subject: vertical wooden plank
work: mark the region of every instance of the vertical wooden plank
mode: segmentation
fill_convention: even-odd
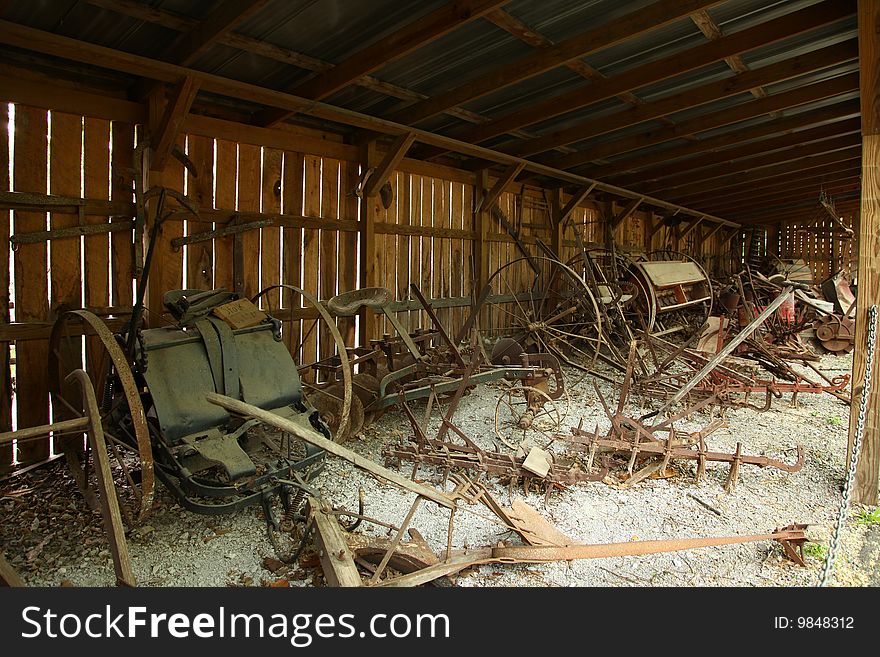
[[[0,242],[2,242],[0,262],[0,322],[5,324],[10,322],[9,276],[11,251],[9,242],[11,223],[11,212],[7,210],[0,210]],[[12,427],[12,395],[10,345],[6,342],[0,342],[0,432],[10,431]],[[9,165],[9,104],[0,102],[0,191],[10,191]],[[0,473],[4,473],[11,469],[13,458],[13,448],[12,443],[0,446]]]
[[[422,176],[412,175],[409,178],[409,195],[408,220],[411,226],[421,227],[422,189]],[[409,265],[409,276],[408,283],[415,283],[421,286],[421,261],[422,245],[424,237],[416,235],[411,238],[410,242]],[[421,312],[411,312],[409,327],[411,331],[421,326]]]
[[[148,282],[148,307],[152,316],[148,316],[148,323],[152,326],[162,325],[161,316],[166,313],[163,301],[166,292],[183,288],[183,250],[173,250],[171,242],[175,238],[182,237],[184,233],[183,221],[171,218],[162,224],[153,253]],[[169,158],[163,171],[149,171],[149,183],[148,188],[163,187],[182,193],[184,186],[184,167],[177,158]],[[156,211],[155,199],[147,203],[147,235],[151,233]],[[176,145],[185,153],[185,135],[178,136]],[[165,202],[165,211],[174,208],[177,202],[168,197]]]
[[[111,157],[111,199],[134,202],[133,183],[134,127],[128,123],[113,121],[111,125],[112,150]],[[133,304],[133,287],[134,273],[133,250],[134,230],[111,233],[111,274],[112,294],[111,305],[129,307]]]
[[[862,123],[861,197],[858,233],[858,278],[855,345],[852,374],[853,388],[847,455],[852,453],[860,405],[863,395],[867,360],[868,314],[871,307],[880,304],[880,4],[874,0],[858,0],[858,13]],[[864,440],[858,462],[853,499],[859,503],[873,505],[878,504],[878,478],[880,472],[880,366],[875,359],[872,384],[866,402]]]
[[[83,154],[84,172],[83,188],[86,198],[99,199],[108,199],[110,187],[110,121],[86,117],[84,121]],[[110,238],[107,234],[84,236],[83,252],[85,283],[84,300],[87,307],[111,305],[109,273],[109,260]],[[86,215],[85,224],[101,224],[109,221],[107,217]]]
[[[282,205],[282,171],[283,151],[264,147],[262,169],[262,212],[266,214],[280,214]],[[260,230],[260,251],[261,255],[260,280],[260,289],[281,283],[281,228],[277,226],[268,226]],[[281,307],[281,290],[274,290],[267,295],[263,301],[272,311]]]
[[[336,295],[338,250],[338,231],[334,229],[321,229],[320,234],[320,260],[319,299],[327,300]],[[321,209],[320,214],[324,219],[335,220],[339,218],[339,179],[340,169],[338,160],[325,158],[323,162],[321,182]],[[318,322],[321,329],[319,336],[320,343],[319,354],[322,359],[332,356],[336,350],[332,335],[323,322]]]
[[[300,153],[284,151],[282,209],[285,214],[303,215],[303,157]],[[298,228],[284,227],[281,234],[282,244],[282,283],[298,287],[302,286],[302,230]],[[286,343],[293,353],[298,347],[301,336],[301,322],[297,320],[290,323],[287,327]],[[300,306],[301,296],[287,292],[281,295],[280,303],[285,307]]]
[[[237,144],[231,141],[218,139],[215,146],[216,156],[215,208],[230,211],[236,211],[237,152]],[[234,290],[233,271],[233,236],[228,236],[214,240],[213,246],[214,252],[214,287]],[[222,223],[217,225],[222,228]]]
[[[410,297],[409,290],[410,274],[409,276],[410,258],[409,250],[412,237],[408,235],[397,235],[396,273],[397,285],[397,299],[406,299]],[[398,172],[394,176],[396,180],[395,194],[397,202],[396,220],[398,225],[405,227],[410,225],[411,208],[410,187],[410,174]],[[403,326],[409,331],[413,331],[411,311],[398,315]]]
[[[190,134],[187,138],[187,155],[196,168],[197,176],[187,171],[187,194],[198,207],[200,211],[214,209],[214,177],[214,139],[207,137]],[[186,248],[187,261],[186,288],[209,290],[214,287],[214,267],[213,240],[190,244]],[[207,232],[214,228],[211,221],[187,220],[187,235],[194,235]]]
[[[378,266],[375,224],[379,220],[381,205],[380,199],[377,195],[361,199],[360,207],[359,228],[359,236],[361,276],[360,287],[373,287],[381,285],[380,277],[382,271]],[[369,339],[378,337],[379,329],[379,320],[374,312],[365,308],[360,315],[360,342],[364,345],[368,344]],[[361,154],[361,169],[366,170],[379,165],[380,161],[376,146],[376,141],[372,140],[363,147]]]
[[[48,116],[46,111],[18,105],[15,109],[15,141],[14,174],[15,191],[47,193],[47,147]],[[48,353],[47,342],[34,340],[17,343],[15,372],[17,401],[17,428],[25,428],[48,423],[48,386],[46,365]],[[14,254],[15,286],[15,314],[17,322],[47,321],[49,317],[47,262],[47,243],[22,244]],[[23,466],[49,457],[49,441],[32,441],[17,445],[17,459]],[[15,233],[46,230],[47,222],[45,213],[15,211],[13,216]]]
[[[433,236],[425,236],[422,240],[422,259],[420,288],[425,296],[431,297],[434,277],[433,264],[434,253],[437,242]],[[424,177],[422,181],[422,203],[421,216],[422,226],[433,228],[434,224],[434,195],[437,191],[435,187],[435,179]],[[421,312],[420,326],[431,328],[430,320]]]
[[[53,111],[51,117],[50,166],[50,193],[61,196],[80,197],[82,179],[81,163],[83,134],[82,117]],[[50,310],[53,316],[57,316],[65,311],[82,307],[83,300],[80,250],[81,238],[66,238],[49,241],[51,292]],[[79,219],[76,214],[50,213],[50,226],[54,230],[78,225]]]
[[[451,284],[450,295],[454,297],[464,296],[467,292],[465,285],[465,272],[468,264],[463,260],[464,252],[463,248],[464,240],[455,238],[451,243]],[[453,228],[463,230],[465,225],[464,218],[464,184],[459,182],[453,182],[451,192],[451,223]],[[460,306],[452,310],[449,330],[451,335],[456,335],[463,322],[463,310]]]
[[[357,288],[358,265],[358,233],[353,231],[341,231],[339,237],[339,291],[344,292]],[[342,161],[340,179],[343,185],[341,192],[343,209],[341,216],[345,221],[358,220],[359,208],[359,198],[353,193],[357,187],[359,178],[358,163]],[[356,322],[354,317],[338,319],[337,324],[347,346],[354,346],[356,342]]]
[[[238,176],[238,209],[242,212],[259,212],[260,208],[261,186],[261,147],[242,143],[239,146]],[[250,298],[259,291],[260,279],[260,230],[250,230],[240,235],[240,242],[243,252],[242,288],[244,296]]]
[[[303,289],[313,294],[319,294],[318,280],[319,266],[319,229],[303,229],[303,257],[302,261],[303,277]],[[321,157],[306,155],[305,160],[304,215],[308,217],[320,218],[321,208],[320,200],[321,188]],[[318,345],[317,320],[303,320],[302,324],[303,346],[302,344],[303,360],[301,365],[313,363],[318,360]]]

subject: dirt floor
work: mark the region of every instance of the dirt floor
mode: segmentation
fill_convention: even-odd
[[[603,482],[581,483],[553,493],[546,502],[542,494],[509,489],[492,479],[483,480],[502,505],[521,497],[566,535],[579,542],[597,543],[765,533],[791,523],[808,523],[807,569],[787,561],[779,545],[768,541],[655,555],[532,565],[482,566],[456,576],[457,586],[813,586],[818,582],[841,497],[849,407],[827,394],[801,395],[793,408],[788,395],[774,401],[770,411],[731,410],[726,413],[727,426],[708,438],[709,449],[732,452],[740,441],[746,454],[767,454],[791,464],[798,443],[806,448],[806,466],[796,474],[744,466],[736,490],[724,492],[728,466],[711,463],[701,484],[695,484],[693,462],[676,463],[674,477],[645,480],[628,489],[618,467]],[[200,516],[184,510],[161,488],[152,518],[129,533],[128,539],[137,583],[144,586],[321,585],[323,581],[314,557],[307,556],[298,566],[283,567],[275,561],[259,508],[250,508],[228,516]],[[99,514],[88,510],[60,459],[51,464],[0,482],[0,544],[10,562],[30,585],[113,585],[115,577]],[[331,505],[357,510],[358,488],[365,490],[367,515],[396,524],[404,517],[414,497],[332,457],[315,485]],[[831,584],[838,586],[875,586],[880,584],[880,518],[874,509],[852,508],[845,529]],[[501,383],[482,386],[463,398],[454,422],[471,438],[486,449],[496,445],[495,407],[503,388]],[[605,430],[609,424],[588,377],[574,370],[566,373],[569,401],[558,403],[564,431],[582,421],[585,428]],[[457,514],[453,538],[454,548],[489,546],[514,537],[490,518],[484,507],[474,507]],[[412,432],[403,414],[392,410],[347,444],[364,456],[383,464],[382,449],[391,442],[405,440]],[[417,512],[412,523],[438,554],[446,548],[448,513],[427,502]],[[824,356],[819,366],[828,377],[850,372],[852,357]],[[706,413],[697,413],[677,428],[696,432],[712,419]],[[416,475],[422,481],[440,483],[440,472],[421,466]],[[364,523],[358,531],[384,537],[389,530]],[[635,417],[645,411],[634,396],[624,411]],[[529,444],[545,444],[542,434],[532,430],[523,437]],[[603,394],[616,401],[618,392],[608,383],[599,383]],[[400,472],[410,476],[413,467],[404,463]],[[424,401],[413,408],[424,411]],[[563,450],[557,441],[551,450]]]

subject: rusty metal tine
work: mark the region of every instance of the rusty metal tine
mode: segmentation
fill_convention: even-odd
[[[595,391],[606,414],[609,419],[613,422],[613,416],[608,406],[606,401],[599,388],[597,383],[593,379],[592,383]]]
[[[633,376],[635,357],[637,350],[636,340],[632,340],[630,344],[625,376],[621,387],[620,396],[617,407],[617,413],[621,413],[625,405],[628,395],[630,386]]]
[[[465,362],[460,352],[437,317],[431,305],[423,295],[419,287],[414,283],[410,283],[410,289],[416,297],[437,330],[441,338],[451,350],[455,359],[461,367],[466,367]]]
[[[387,565],[393,553],[399,544],[417,509],[423,499],[423,496],[418,495],[410,508],[408,513],[400,527],[396,535],[373,574],[368,584],[373,585],[376,583]]]
[[[469,365],[463,375],[460,383],[448,407],[447,412],[436,439],[440,441],[444,438],[448,430],[459,403],[468,385],[468,381],[479,365],[481,359],[479,353],[475,353]]]

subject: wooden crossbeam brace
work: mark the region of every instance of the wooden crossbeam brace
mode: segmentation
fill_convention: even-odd
[[[661,216],[662,217],[657,217],[657,222],[652,228],[647,238],[648,242],[665,226],[665,218]],[[718,225],[723,225],[722,223]]]
[[[697,246],[701,245],[705,242],[709,240],[721,230],[725,226],[722,224],[717,224],[709,233],[702,236],[701,237],[697,244]]]
[[[165,167],[184,120],[190,109],[199,90],[200,84],[193,76],[187,75],[176,87],[158,125],[152,130],[150,139],[152,152],[151,163],[151,171],[162,171]]]
[[[562,209],[557,220],[557,225],[562,225],[568,218],[577,206],[585,200],[596,186],[596,184],[594,183],[577,191],[573,195]]]
[[[702,223],[704,217],[700,217],[692,220],[686,229],[679,235],[679,239],[682,240],[686,239],[687,236]]]
[[[415,140],[415,133],[410,131],[402,134],[396,138],[378,166],[373,172],[366,184],[364,188],[363,196],[368,197],[375,196],[389,178],[391,174],[399,164],[406,154],[408,150]]]
[[[507,185],[514,181],[525,166],[525,162],[518,162],[506,168],[490,190],[479,202],[476,209],[477,212],[490,211],[493,205],[497,202]]]
[[[621,211],[617,216],[613,217],[609,224],[609,227],[611,231],[615,230],[622,222],[633,214],[644,199],[644,197],[638,197],[631,200]]]

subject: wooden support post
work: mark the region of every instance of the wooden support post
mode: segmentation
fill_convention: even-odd
[[[479,201],[487,196],[488,180],[488,171],[484,169],[477,172],[474,198],[478,199],[474,211],[474,228],[477,238],[474,244],[475,274],[473,299],[475,300],[489,279],[489,244],[487,240],[488,230],[490,221],[489,208]]]
[[[565,220],[564,209],[562,206],[562,188],[556,188],[548,191],[550,202],[551,249],[557,258],[563,261],[561,254],[564,236],[564,224]]]
[[[377,197],[371,197],[363,196],[360,206],[360,212],[358,229],[360,238],[360,279],[358,288],[378,286],[375,231],[375,218],[379,211],[379,201]],[[372,337],[376,337],[375,322],[373,310],[365,306],[360,309],[359,334],[360,345],[366,345]],[[364,145],[361,157],[362,165],[362,171],[366,172],[372,167],[377,166],[378,158],[375,139]]]
[[[508,185],[513,182],[525,166],[525,162],[518,162],[508,167],[496,181],[492,188],[480,200],[477,207],[478,211],[490,212],[493,206],[498,200],[500,196]]]
[[[360,587],[362,583],[352,552],[347,543],[344,535],[335,515],[326,512],[322,507],[320,501],[310,496],[308,500],[309,514],[314,520],[316,533],[315,539],[325,579],[328,586],[337,587]]]
[[[391,145],[379,165],[377,166],[364,186],[363,197],[372,197],[376,195],[402,160],[415,139],[415,135],[412,131],[400,135]]]
[[[880,304],[880,61],[880,3],[875,0],[858,0],[858,14],[862,132],[862,168],[861,207],[858,219],[858,281],[855,344],[852,375],[853,388],[847,456],[847,464],[852,452],[860,402],[863,390],[867,356],[867,323],[869,308],[875,304]],[[853,501],[874,506],[878,503],[878,473],[880,465],[880,372],[875,357],[870,395],[867,401],[862,445],[857,467]]]

